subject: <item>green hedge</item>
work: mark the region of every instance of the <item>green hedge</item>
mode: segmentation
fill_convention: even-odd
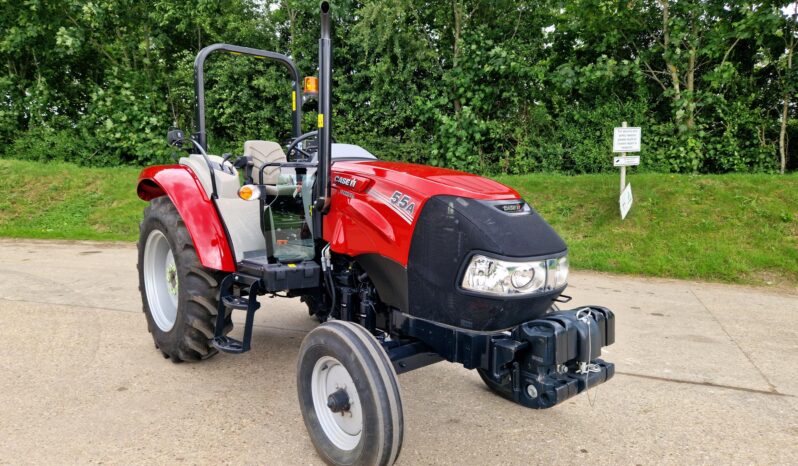
[[[387,159],[404,160],[492,174],[543,171],[588,173],[609,171],[612,128],[624,121],[643,128],[642,170],[687,173],[772,172],[779,169],[781,110],[787,100],[788,169],[796,168],[796,94],[798,75],[788,54],[796,40],[796,22],[781,11],[788,2],[767,2],[756,7],[744,2],[607,2],[602,0],[542,1],[533,5],[521,0],[433,2],[398,0],[359,2],[345,0],[334,4],[334,132],[339,140],[358,143]],[[0,153],[2,157],[43,161],[60,160],[95,166],[144,165],[169,161],[171,152],[164,144],[166,130],[173,124],[190,131],[193,123],[193,59],[200,47],[219,41],[276,50],[293,56],[304,74],[316,74],[318,15],[316,2],[261,2],[253,0],[190,0],[186,2],[109,0],[102,2],[11,2],[0,13],[0,59],[8,70],[0,79]],[[290,84],[283,69],[260,60],[224,55],[212,57],[207,64],[207,116],[212,152],[240,151],[246,138],[287,140],[290,136]],[[308,105],[307,128],[313,128],[313,105]]]

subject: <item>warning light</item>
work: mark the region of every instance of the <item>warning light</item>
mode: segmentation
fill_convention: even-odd
[[[309,76],[304,78],[304,93],[312,95],[318,94],[318,78],[313,76]]]
[[[244,200],[255,200],[260,198],[261,192],[259,187],[255,185],[244,185],[239,189],[238,194],[239,197]]]

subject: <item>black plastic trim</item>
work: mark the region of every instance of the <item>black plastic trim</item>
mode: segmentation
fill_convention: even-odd
[[[494,295],[463,290],[459,284],[468,262],[475,252],[506,260],[554,259],[567,254],[567,246],[546,221],[533,209],[521,214],[504,212],[494,207],[496,202],[444,195],[431,197],[417,216],[407,263],[408,315],[474,331],[493,331],[507,329],[545,314],[556,297],[564,290],[565,286],[544,293],[511,295]]]
[[[381,300],[386,304],[397,308],[403,311],[408,310],[408,284],[407,269],[396,261],[378,254],[362,254],[354,258],[366,272],[376,288]]]

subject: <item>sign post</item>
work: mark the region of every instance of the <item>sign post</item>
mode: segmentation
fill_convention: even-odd
[[[626,185],[625,181],[626,175],[626,166],[622,165],[620,168],[620,191],[622,195]],[[617,146],[619,138],[617,128],[614,132],[614,146]],[[627,127],[627,121],[622,122],[622,127],[625,128]],[[622,152],[620,156],[626,158],[626,152]]]
[[[628,127],[627,122],[623,121],[621,127],[614,128],[613,141],[613,153],[620,153],[620,156],[615,156],[613,160],[614,166],[620,167],[620,190],[621,196],[619,200],[621,208],[622,219],[625,218],[626,214],[631,207],[632,199],[631,186],[626,184],[626,167],[639,165],[640,156],[626,156],[630,152],[640,152],[641,142],[641,127]]]

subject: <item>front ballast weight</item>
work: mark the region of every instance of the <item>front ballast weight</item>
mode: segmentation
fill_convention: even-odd
[[[608,309],[595,305],[574,310],[554,312],[542,318],[523,324],[513,331],[510,343],[500,340],[497,356],[491,360],[492,366],[489,371],[479,371],[482,377],[489,386],[500,394],[524,406],[532,408],[548,408],[558,404],[589,388],[607,381],[614,376],[614,364],[599,359],[601,348],[614,343],[615,333],[614,314]],[[513,360],[507,364],[501,364],[513,354]]]
[[[612,344],[615,338],[615,324],[613,311],[599,306],[588,306],[576,309],[552,312],[540,318],[522,324],[509,331],[490,333],[472,331],[443,325],[397,312],[393,313],[392,324],[404,334],[418,340],[404,345],[389,342],[385,346],[398,374],[444,359],[460,364],[469,369],[477,369],[481,378],[491,390],[508,399],[529,408],[540,409],[552,407],[590,388],[609,380],[614,374],[614,364],[599,359],[602,347]]]

